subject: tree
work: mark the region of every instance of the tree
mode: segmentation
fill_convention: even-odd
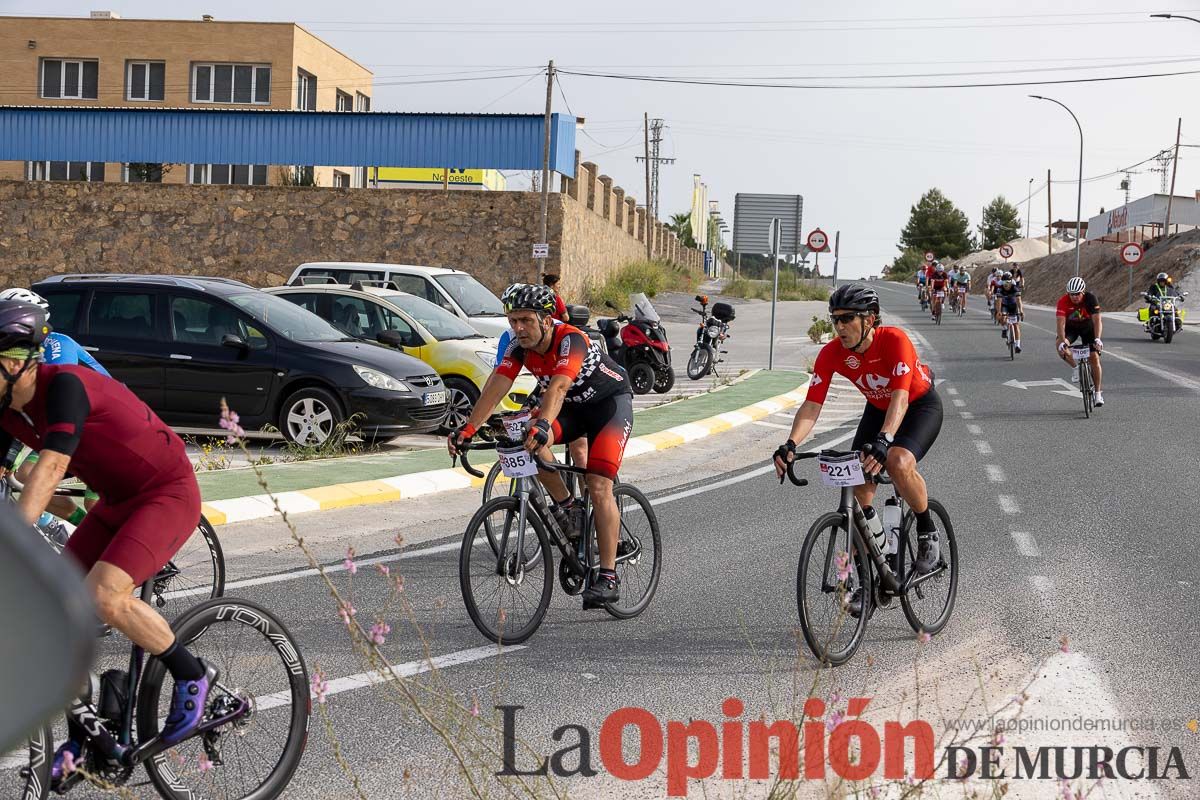
[[[982,250],[992,250],[1020,236],[1021,222],[1016,208],[1003,197],[998,195],[983,211],[982,223],[979,227],[982,243]]]
[[[688,212],[681,212],[672,215],[668,223],[668,227],[678,236],[681,244],[688,247],[695,248],[696,244],[691,228],[691,214]]]
[[[925,266],[924,250],[913,248],[909,248],[899,256],[895,258],[887,272],[889,279],[900,281],[907,281],[916,271],[920,267]]]
[[[939,258],[956,259],[974,250],[974,242],[966,215],[936,188],[932,188],[923,195],[917,205],[911,207],[909,220],[901,233],[898,249],[902,251],[908,250],[931,251]]]

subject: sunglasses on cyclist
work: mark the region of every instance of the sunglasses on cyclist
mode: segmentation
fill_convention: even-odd
[[[853,313],[847,313],[843,314],[830,314],[830,320],[835,324],[848,325],[859,316],[859,314]]]
[[[1072,298],[1076,298],[1081,297],[1083,296],[1084,292],[1077,292],[1073,293],[1068,293],[1068,296]]]

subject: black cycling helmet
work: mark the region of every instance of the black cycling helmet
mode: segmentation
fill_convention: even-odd
[[[829,309],[831,313],[841,309],[853,310],[862,313],[870,312],[878,315],[880,311],[879,295],[872,287],[859,283],[849,283],[838,287],[829,297]]]
[[[13,300],[0,301],[0,355],[17,347],[37,352],[51,330],[48,324],[46,311],[37,305]]]
[[[555,293],[548,286],[518,283],[510,285],[503,293],[501,299],[505,312],[528,310],[551,315],[555,310]]]

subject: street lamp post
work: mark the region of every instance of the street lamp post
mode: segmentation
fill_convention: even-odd
[[[1184,15],[1165,13],[1161,13],[1159,14],[1151,14],[1150,17],[1155,18],[1173,19],[1175,18],[1189,20],[1200,24],[1200,19]]]
[[[1026,211],[1027,222],[1026,239],[1028,239],[1030,234],[1031,201],[1031,197],[1032,183],[1034,182],[1034,178],[1029,178],[1028,187]]]
[[[1079,276],[1080,270],[1081,212],[1082,190],[1083,160],[1083,154],[1084,142],[1082,128],[1076,115],[1063,103],[1055,99],[1042,96],[1030,95],[1031,98],[1044,100],[1054,103],[1067,110],[1075,122],[1079,131],[1080,143],[1079,170],[1077,196],[1077,226],[1075,246],[1075,275]]]

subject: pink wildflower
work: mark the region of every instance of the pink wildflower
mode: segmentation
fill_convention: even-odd
[[[235,444],[239,439],[244,438],[245,434],[239,423],[239,415],[228,407],[224,398],[222,398],[220,406],[221,410],[219,422],[219,427],[230,432],[225,441],[229,444]]]
[[[350,626],[351,618],[358,612],[351,604],[349,601],[343,601],[339,609],[339,615],[345,625]]]
[[[480,714],[480,709],[477,700],[473,694],[472,699],[471,715],[477,718]]]
[[[395,543],[399,547],[403,547],[404,543],[404,537],[402,533],[397,533],[394,538]]]
[[[1069,653],[1069,638],[1064,634],[1060,639],[1060,652],[1065,653]]]
[[[928,632],[924,631],[920,631],[917,636],[917,639],[920,644],[926,644],[931,640],[931,636]]]
[[[826,726],[829,731],[832,731],[846,719],[845,714],[840,710],[834,712],[826,722]]]
[[[69,774],[75,771],[77,767],[73,754],[68,750],[64,750],[63,755],[62,763],[64,774]]]
[[[390,568],[385,564],[379,563],[381,564],[376,564],[376,569],[379,574],[386,577],[390,574]]]
[[[355,552],[353,546],[347,549],[346,557],[343,562],[343,565],[348,572],[352,575],[356,574],[358,569],[356,564],[354,561]]]
[[[839,581],[844,582],[848,579],[850,572],[850,555],[846,552],[842,551],[837,553],[835,557],[835,561],[837,569],[836,575]]]
[[[371,641],[377,645],[381,645],[385,643],[387,634],[390,634],[391,628],[386,622],[380,621],[374,624],[370,630],[370,635]]]
[[[326,701],[326,697],[328,690],[328,684],[323,673],[319,669],[314,671],[311,681],[311,688],[316,699],[319,704],[324,704]]]
[[[205,773],[212,769],[214,765],[205,753],[201,753],[198,760],[198,768],[201,773]]]

